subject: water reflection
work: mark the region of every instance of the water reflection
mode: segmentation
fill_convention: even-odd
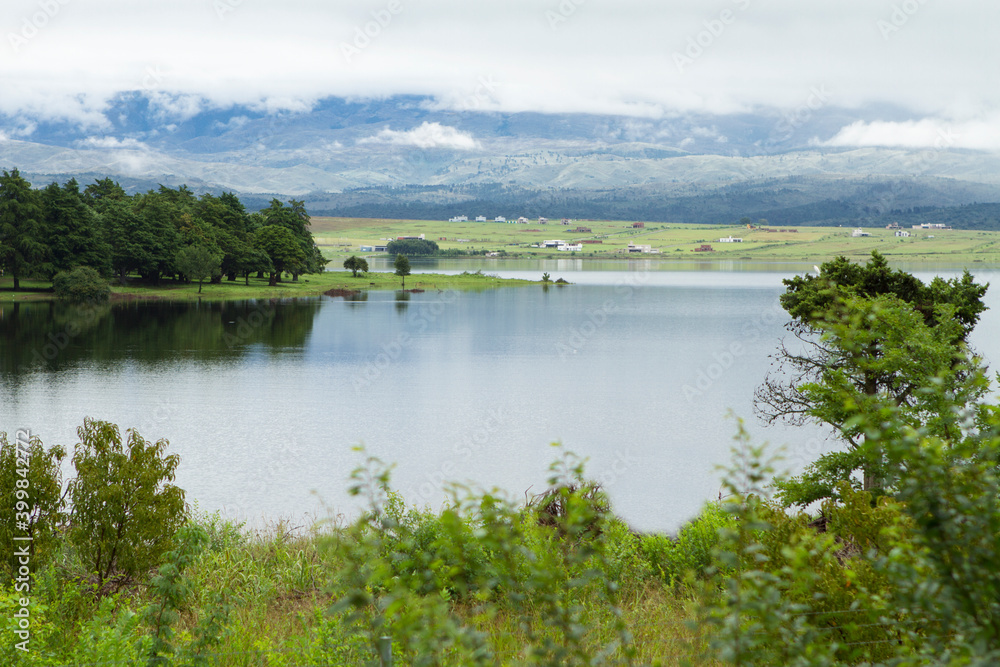
[[[254,345],[272,352],[290,348],[301,350],[310,334],[321,303],[318,298],[287,300],[256,300],[216,303],[135,302],[97,305],[72,305],[58,302],[20,303],[0,306],[0,374],[15,374],[39,368],[55,371],[76,367],[83,360],[109,364],[127,360],[149,363],[181,359],[211,360],[241,357]]]

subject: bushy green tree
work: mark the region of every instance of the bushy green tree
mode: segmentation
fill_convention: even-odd
[[[92,267],[78,267],[70,271],[59,272],[53,278],[53,286],[56,296],[61,299],[72,302],[102,303],[108,301],[111,293],[109,283]]]
[[[306,260],[306,256],[300,244],[296,240],[293,233],[284,227],[276,225],[268,225],[257,230],[254,235],[254,247],[266,254],[271,263],[268,269],[270,276],[269,285],[276,286],[282,272],[301,273]]]
[[[178,251],[175,262],[178,271],[192,280],[197,280],[199,287],[198,292],[201,293],[203,280],[210,277],[221,269],[222,255],[213,253],[210,249],[202,245],[194,244],[184,247]]]
[[[133,577],[148,571],[172,545],[171,540],[184,519],[184,492],[172,484],[179,459],[178,455],[166,455],[167,440],[148,442],[132,429],[126,431],[124,441],[116,425],[87,418],[78,431],[80,441],[75,447],[72,461],[78,474],[69,484],[69,499],[72,507],[69,537],[87,566],[97,577],[99,586],[116,574]]]
[[[400,276],[402,280],[402,286],[405,290],[405,277],[411,273],[411,267],[408,258],[402,254],[397,254],[394,263],[394,271],[395,275]]]
[[[785,280],[787,289],[780,302],[793,318],[788,328],[795,338],[793,346],[783,343],[777,356],[778,368],[755,393],[755,411],[769,423],[780,419],[798,426],[809,421],[829,425],[848,449],[821,457],[801,480],[794,480],[784,493],[787,502],[804,505],[830,495],[839,482],[851,480],[854,471],[862,471],[864,489],[877,490],[890,483],[894,471],[887,469],[884,455],[868,443],[856,419],[874,402],[891,401],[912,425],[925,424],[946,433],[955,428],[955,419],[942,411],[921,388],[932,382],[944,383],[957,401],[974,406],[988,388],[979,360],[968,356],[966,339],[985,307],[981,300],[987,286],[976,284],[967,272],[960,278],[947,281],[936,277],[928,286],[908,273],[890,270],[884,258],[875,252],[867,265],[857,267],[842,257],[823,265],[819,274]]]
[[[368,272],[369,268],[367,260],[353,255],[345,260],[343,266],[347,269],[352,271],[352,276],[356,278],[359,272],[364,273]]]
[[[387,252],[391,254],[405,254],[409,256],[430,255],[436,254],[439,248],[436,242],[423,239],[397,239],[388,243],[386,247]]]
[[[295,264],[291,264],[287,270],[292,274],[294,282],[298,279],[298,275],[302,273],[321,273],[328,262],[322,255],[317,246],[309,229],[311,220],[302,200],[289,200],[287,207],[277,199],[272,199],[269,207],[260,211],[265,225],[270,226],[274,225],[282,227],[290,232],[300,247],[302,255],[301,261]]]

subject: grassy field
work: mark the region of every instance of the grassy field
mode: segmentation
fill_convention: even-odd
[[[124,288],[116,285],[112,287],[112,299],[166,299],[178,301],[215,300],[230,300],[311,297],[318,296],[330,290],[388,290],[401,288],[400,278],[388,272],[368,273],[354,278],[349,271],[331,271],[324,274],[301,276],[298,282],[283,282],[271,288],[266,279],[251,278],[249,287],[241,280],[234,282],[223,281],[218,284],[204,284],[200,295],[196,283],[175,283],[166,279],[157,287],[146,286],[136,282]],[[406,278],[405,288],[432,291],[452,290],[477,291],[498,287],[538,284],[531,281],[515,279],[503,279],[484,274],[470,273],[461,275],[449,276],[437,274],[414,274]],[[21,291],[13,292],[11,278],[0,278],[0,303],[19,301],[35,301],[53,299],[51,285],[48,281],[21,280]]]
[[[898,239],[892,230],[881,228],[866,229],[872,236],[852,237],[853,228],[807,227],[751,229],[741,226],[719,226],[648,223],[642,228],[633,228],[631,221],[574,221],[567,225],[554,221],[544,224],[467,223],[319,217],[312,220],[313,232],[326,257],[339,258],[358,253],[360,244],[372,245],[406,235],[423,235],[445,249],[504,251],[522,258],[541,257],[598,257],[604,259],[637,255],[626,252],[629,243],[651,246],[660,253],[640,255],[645,259],[734,259],[768,261],[824,261],[840,255],[861,260],[875,249],[896,262],[1000,263],[1000,232],[949,230],[908,230],[912,236]],[[570,253],[531,246],[552,238],[569,242],[596,241],[601,243],[584,243],[582,251]],[[743,238],[741,243],[720,243],[720,237]],[[703,243],[712,246],[712,252],[694,252]],[[582,227],[591,231],[574,231]]]

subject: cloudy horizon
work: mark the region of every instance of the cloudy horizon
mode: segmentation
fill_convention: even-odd
[[[723,114],[775,109],[794,115],[829,105],[847,109],[886,104],[901,110],[908,118],[846,123],[825,145],[982,148],[1000,150],[1000,94],[983,83],[1000,53],[989,33],[1000,7],[958,0],[947,4],[930,0],[847,0],[808,6],[792,0],[722,0],[712,3],[640,0],[511,0],[507,2],[461,3],[451,0],[378,0],[331,6],[318,0],[291,0],[278,7],[248,0],[153,0],[125,8],[110,0],[10,0],[2,13],[0,114],[26,121],[20,133],[30,138],[31,121],[64,120],[101,130],[110,101],[124,91],[143,91],[161,110],[165,121],[188,118],[205,109],[243,105],[266,111],[308,111],[320,100],[333,96],[359,100],[409,94],[430,96],[440,109],[596,113],[659,119],[688,113]],[[461,147],[469,142],[445,127],[375,139],[390,142],[450,141]]]

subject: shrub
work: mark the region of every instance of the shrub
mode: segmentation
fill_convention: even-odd
[[[658,572],[667,583],[676,584],[683,580],[688,573],[704,579],[708,574],[709,568],[716,564],[713,557],[713,551],[719,543],[721,530],[732,525],[732,517],[720,503],[709,503],[700,515],[682,527],[675,538],[662,535],[646,535],[641,538],[641,549],[653,569]]]
[[[169,442],[162,440],[153,443],[145,440],[134,430],[128,429],[124,443],[116,425],[87,418],[78,431],[81,442],[76,445],[72,459],[78,475],[69,485],[69,497],[72,505],[70,539],[101,587],[114,572],[130,578],[150,570],[171,546],[171,540],[184,520],[184,495],[181,489],[168,483],[173,480],[180,457],[175,455],[163,456]]]
[[[0,519],[0,549],[5,556],[0,563],[0,574],[8,581],[18,570],[19,565],[16,551],[26,547],[30,554],[29,560],[34,571],[43,566],[58,544],[56,532],[62,520],[62,491],[61,462],[66,452],[59,446],[46,450],[40,440],[25,433],[19,433],[15,442],[9,443],[5,433],[0,432],[0,505],[7,510]],[[15,536],[30,536],[30,542],[13,540]]]
[[[97,271],[90,267],[78,267],[71,270],[57,273],[53,279],[54,292],[58,298],[72,302],[107,302],[110,298],[110,287],[107,281],[103,279]]]

